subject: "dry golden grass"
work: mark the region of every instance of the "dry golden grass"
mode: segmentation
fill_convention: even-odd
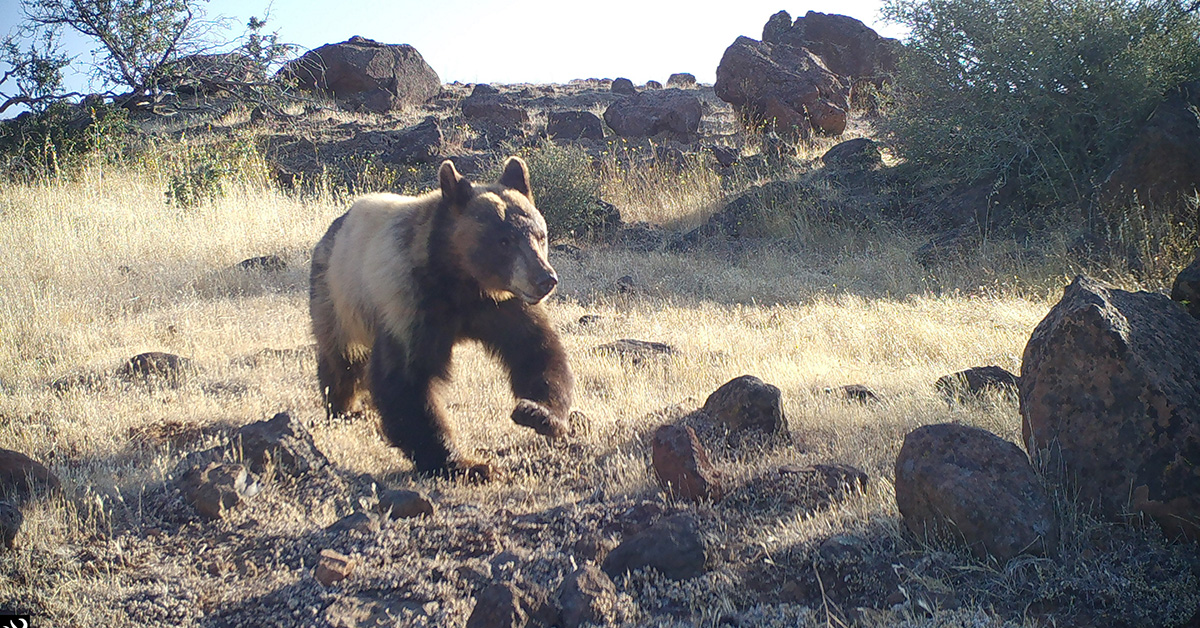
[[[785,576],[807,568],[783,559],[838,533],[866,534],[891,551],[920,551],[924,546],[900,533],[891,485],[892,465],[904,434],[914,426],[941,421],[968,421],[1016,441],[1020,421],[1011,399],[951,408],[932,389],[936,378],[970,366],[996,364],[1016,372],[1025,341],[1054,298],[1054,272],[1004,285],[986,271],[956,280],[928,275],[908,258],[913,242],[901,236],[793,251],[764,247],[739,253],[674,256],[600,248],[553,260],[564,281],[549,309],[564,338],[578,380],[577,403],[591,425],[570,444],[551,445],[507,420],[513,402],[497,366],[475,346],[460,347],[447,400],[462,448],[497,465],[503,477],[486,487],[414,478],[404,457],[385,445],[370,422],[326,423],[319,403],[307,310],[307,252],[343,208],[333,201],[287,197],[251,181],[227,186],[225,195],[187,210],[166,203],[167,174],[110,170],[92,165],[76,180],[0,187],[0,445],[47,462],[64,480],[64,495],[30,507],[19,548],[0,557],[0,607],[27,608],[60,626],[231,625],[292,591],[321,591],[307,574],[321,542],[319,531],[356,507],[345,498],[300,503],[285,484],[265,478],[266,491],[226,522],[184,525],[149,506],[182,455],[220,441],[223,431],[287,410],[311,426],[318,446],[348,477],[366,472],[391,484],[432,490],[442,513],[437,523],[395,522],[377,545],[355,545],[364,583],[346,582],[345,592],[389,585],[438,602],[424,611],[427,625],[462,626],[473,605],[469,595],[429,576],[475,566],[489,557],[460,558],[444,545],[501,517],[576,507],[590,513],[605,507],[586,500],[661,500],[648,466],[647,437],[659,423],[693,410],[717,385],[751,373],[781,387],[795,446],[713,453],[735,486],[786,463],[844,462],[868,471],[872,488],[824,510],[741,514],[723,506],[703,506],[726,520],[728,552],[778,556]],[[691,583],[669,585],[645,573],[619,581],[629,623],[669,624],[653,610],[669,598],[691,610],[691,622],[709,626],[734,609],[762,625],[828,625],[824,610],[756,603],[741,584],[759,565],[737,558]],[[193,359],[197,370],[178,388],[119,383],[110,373],[124,360],[143,351],[167,351]],[[994,613],[963,598],[964,608],[927,616],[912,604],[863,618],[870,625],[1003,625]],[[636,367],[592,348],[618,338],[654,339],[677,347],[677,357]],[[531,561],[530,576],[552,586],[572,538],[515,545]],[[671,199],[639,196],[650,217],[677,219],[686,207],[714,191],[706,180]],[[848,405],[824,390],[850,383],[867,384],[884,398],[878,405]],[[233,270],[240,259],[279,254],[289,266],[279,274]],[[266,550],[298,540],[317,544],[299,563]],[[311,625],[321,608],[304,608],[277,625]],[[99,383],[57,390],[51,382],[89,374]],[[634,291],[618,291],[616,278],[633,277]],[[972,570],[1005,569],[957,557]],[[190,430],[194,438],[171,440],[157,435]],[[591,326],[576,322],[584,313],[601,317]],[[319,596],[322,609],[339,591]]]

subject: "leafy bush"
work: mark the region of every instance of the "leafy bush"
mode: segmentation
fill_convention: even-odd
[[[520,154],[528,164],[535,202],[546,219],[552,237],[567,234],[582,238],[599,237],[616,226],[612,210],[600,202],[600,182],[588,153],[582,148],[545,141],[534,147],[521,150]]]
[[[1167,91],[1200,73],[1200,19],[1173,0],[887,0],[884,16],[912,30],[890,96],[885,125],[898,152],[912,163],[959,180],[1017,177],[1030,200],[1042,204],[1077,201],[1088,197],[1104,167],[1124,145]]]

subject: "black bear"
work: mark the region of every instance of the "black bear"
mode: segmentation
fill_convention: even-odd
[[[526,163],[515,155],[506,161],[498,184],[471,184],[448,159],[439,167],[439,189],[417,197],[373,193],[356,201],[346,213],[335,220],[313,251],[309,307],[318,348],[318,381],[330,415],[361,411],[365,387],[379,414],[384,435],[411,458],[420,473],[463,473],[486,477],[489,469],[458,456],[438,392],[448,378],[453,346],[464,339],[478,340],[505,365],[517,403],[511,420],[550,437],[564,436],[573,396],[573,377],[562,345],[541,304],[559,282],[549,262],[546,223],[533,201]]]

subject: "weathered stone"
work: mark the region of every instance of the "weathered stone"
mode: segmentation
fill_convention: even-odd
[[[1193,317],[1200,319],[1200,249],[1196,250],[1194,261],[1177,275],[1173,283],[1171,294],[1171,299],[1182,304]]]
[[[769,118],[767,112],[772,100],[796,115],[806,117],[812,125],[827,134],[838,135],[845,129],[845,113],[849,107],[849,86],[826,67],[821,59],[807,49],[780,44],[764,43],[740,36],[725,52],[716,73],[715,93],[718,97],[734,106],[744,117],[771,122],[778,118],[779,114]],[[794,120],[785,121],[784,127],[795,126]]]
[[[418,105],[426,103],[441,91],[441,80],[415,48],[407,44],[397,45],[385,44],[356,36],[345,42],[325,45],[310,51],[285,66],[278,74],[285,79],[294,80],[301,89],[329,92],[340,101],[354,108],[379,113],[400,109],[408,105]]]
[[[386,514],[392,519],[412,518],[423,515],[432,516],[435,511],[434,505],[427,496],[420,492],[411,490],[399,489],[386,491],[379,496],[378,508],[381,513]]]
[[[441,159],[444,139],[443,131],[435,117],[429,116],[419,123],[402,131],[388,133],[389,147],[381,156],[381,162],[393,164],[424,163],[432,163]]]
[[[1080,275],[1064,291],[1062,298],[1035,329],[1024,351],[1020,383],[1020,405],[1026,449],[1044,461],[1047,469],[1063,469],[1071,489],[1085,503],[1095,503],[1103,514],[1116,518],[1141,512],[1153,517],[1169,535],[1184,534],[1200,540],[1200,477],[1195,463],[1200,460],[1200,333],[1200,322],[1162,294],[1122,291]]]
[[[610,91],[615,94],[630,96],[636,95],[638,93],[634,85],[630,79],[626,78],[617,78],[611,83]]]
[[[608,554],[602,565],[603,571],[613,577],[626,572],[645,567],[653,568],[672,580],[682,580],[701,575],[706,571],[711,559],[707,543],[700,531],[698,522],[693,515],[685,513],[666,518],[624,540]]]
[[[842,386],[836,389],[836,393],[844,400],[863,404],[874,403],[880,402],[881,400],[878,394],[870,388],[861,384],[851,384]]]
[[[700,101],[693,92],[677,89],[666,89],[660,91],[644,92],[622,98],[612,103],[604,112],[604,120],[618,136],[630,138],[663,137],[687,144],[697,139],[702,110]]]
[[[697,83],[695,75],[688,73],[672,73],[669,77],[666,83],[666,87],[688,88],[695,87]]]
[[[281,257],[277,255],[269,255],[249,258],[240,262],[236,265],[236,269],[247,271],[256,271],[279,272],[287,269],[287,262]]]
[[[937,424],[918,428],[906,436],[895,465],[895,494],[898,507],[907,528],[917,537],[940,533],[964,543],[979,556],[990,554],[1003,562],[1021,553],[1045,554],[1057,551],[1058,531],[1053,508],[1025,454],[1015,445],[985,430],[958,424]]]
[[[346,579],[353,573],[356,563],[351,558],[332,549],[324,549],[320,553],[317,565],[314,569],[314,578],[324,586],[328,587],[335,583]]]
[[[771,17],[764,28],[763,42],[805,48],[820,57],[831,72],[854,79],[863,79],[878,85],[895,73],[900,45],[897,40],[884,38],[858,20],[844,15],[826,14],[811,11],[789,24],[790,16],[784,10]]]
[[[781,392],[778,388],[752,375],[743,375],[728,382],[720,387],[709,396],[704,403],[703,410],[707,416],[735,432],[754,430],[774,435],[787,435],[787,425],[783,410]]]
[[[0,540],[6,548],[12,550],[15,546],[15,539],[19,532],[23,523],[23,516],[20,510],[13,504],[6,501],[0,501]]]
[[[878,168],[882,166],[882,157],[877,145],[874,141],[868,138],[857,138],[839,143],[832,147],[822,156],[822,160],[826,167],[847,170],[869,170]]]
[[[205,466],[196,466],[184,473],[179,482],[179,486],[185,500],[203,517],[214,520],[225,518],[229,512],[241,505],[244,501],[243,497],[248,491],[248,476],[245,466],[238,464],[224,464],[213,462]]]
[[[557,609],[547,602],[546,592],[529,583],[504,582],[491,584],[477,594],[475,606],[466,623],[467,628],[519,628],[556,625],[559,620]]]
[[[780,476],[791,476],[824,494],[831,497],[866,490],[869,479],[865,472],[851,465],[837,463],[835,464],[817,464],[800,467],[793,465],[785,465],[779,469]]]
[[[659,82],[655,80],[648,80],[644,86],[645,89],[650,90],[658,90],[663,88],[663,85]]]
[[[191,369],[191,361],[178,355],[162,352],[148,352],[133,356],[116,371],[117,376],[130,381],[144,381],[155,379],[177,384],[187,371]]]
[[[20,502],[39,492],[46,491],[58,491],[61,485],[57,476],[41,463],[20,452],[0,448],[0,497]]]
[[[1018,391],[1019,377],[998,366],[987,366],[985,367],[975,367],[944,376],[935,382],[935,389],[948,401],[960,401],[970,398],[980,398],[989,394],[1010,394],[1015,397]]]
[[[655,432],[652,444],[652,459],[655,472],[659,482],[668,492],[678,497],[694,501],[709,500],[719,500],[724,493],[719,474],[712,465],[691,426],[662,425]]]
[[[327,532],[337,533],[356,532],[364,534],[370,534],[377,533],[380,529],[379,520],[374,516],[364,512],[358,512],[346,516],[340,519],[326,528]]]
[[[557,596],[561,610],[560,619],[563,628],[579,628],[585,625],[594,624],[605,626],[617,624],[617,594],[615,586],[607,574],[593,564],[586,564],[566,576],[559,588]]]
[[[270,419],[249,424],[237,430],[233,435],[232,444],[240,449],[242,458],[254,473],[261,473],[269,463],[274,463],[277,472],[295,477],[326,468],[328,460],[322,452],[316,448],[311,435],[301,422],[295,419],[288,412],[280,412]]]
[[[593,113],[586,111],[552,111],[547,114],[546,134],[552,139],[571,140],[603,140],[603,125],[601,119]]]
[[[740,152],[735,149],[719,145],[714,145],[709,148],[719,165],[725,169],[737,163],[740,157]]]
[[[528,124],[530,120],[528,112],[511,97],[503,94],[478,91],[478,85],[476,91],[462,102],[462,109],[463,117],[469,120],[509,128],[521,127]]]
[[[594,350],[599,353],[617,356],[635,365],[658,358],[669,358],[677,354],[677,350],[672,346],[665,343],[632,339],[620,339],[615,341],[598,346]]]

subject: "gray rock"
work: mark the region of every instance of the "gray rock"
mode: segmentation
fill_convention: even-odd
[[[410,490],[399,489],[386,491],[380,495],[378,507],[380,512],[386,514],[392,519],[412,518],[423,515],[432,516],[435,511],[434,505],[427,496],[420,492]]]
[[[700,531],[698,522],[692,514],[684,513],[666,518],[624,540],[608,554],[602,565],[602,570],[611,577],[633,570],[648,567],[655,569],[670,579],[681,580],[696,577],[706,572],[712,559],[706,540]]]
[[[788,435],[787,426],[782,405],[781,391],[776,387],[752,375],[743,375],[728,382],[709,395],[703,406],[704,413],[713,420],[725,426],[732,432],[758,431],[773,435]]]
[[[614,625],[617,621],[617,594],[615,586],[607,574],[593,564],[586,564],[566,576],[559,588],[557,596],[561,610],[560,616],[563,628],[579,628],[587,624]]]

